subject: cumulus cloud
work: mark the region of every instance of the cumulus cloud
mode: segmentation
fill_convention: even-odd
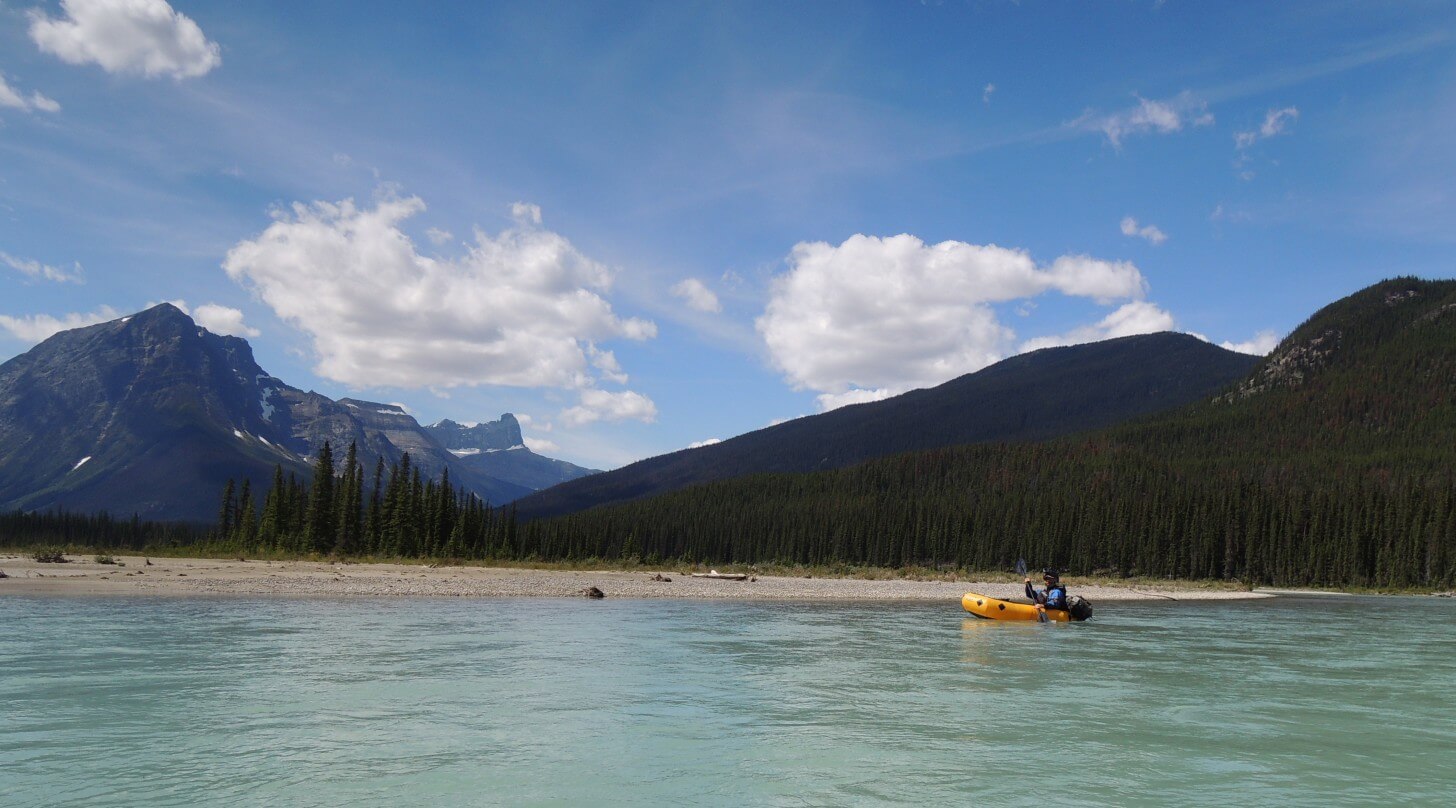
[[[1280,341],[1279,335],[1271,330],[1263,330],[1254,335],[1254,337],[1247,341],[1236,343],[1226,341],[1220,344],[1225,349],[1240,353],[1261,356],[1267,355],[1277,347]]]
[[[1132,263],[1104,261],[1081,255],[1066,255],[1041,268],[1025,251],[953,241],[930,245],[909,234],[883,238],[856,234],[838,246],[821,242],[797,244],[788,258],[789,270],[772,281],[769,303],[756,323],[775,365],[794,388],[818,390],[824,407],[880,398],[975,371],[1000,359],[1015,335],[1000,323],[991,305],[1055,291],[1105,302],[1143,298],[1147,283]]]
[[[1168,134],[1180,131],[1186,126],[1205,126],[1214,123],[1214,116],[1208,110],[1206,102],[1197,98],[1191,92],[1186,91],[1163,101],[1147,99],[1134,95],[1138,102],[1135,106],[1118,112],[1105,114],[1089,110],[1066,125],[1086,131],[1102,133],[1114,148],[1120,148],[1127,136],[1151,133]]]
[[[622,369],[613,352],[608,350],[602,350],[593,343],[589,343],[586,348],[591,364],[599,371],[602,379],[618,384],[625,384],[629,381],[629,377]]]
[[[1167,235],[1157,227],[1150,224],[1141,227],[1137,220],[1130,216],[1122,218],[1120,225],[1121,231],[1126,236],[1143,238],[1156,246],[1167,240]]]
[[[1110,313],[1096,324],[1075,329],[1063,335],[1034,338],[1023,343],[1021,351],[1029,351],[1052,347],[1081,344],[1128,336],[1174,330],[1176,323],[1171,314],[1150,302],[1138,300],[1127,303]]]
[[[522,427],[544,432],[552,432],[554,427],[552,423],[548,421],[543,422],[536,419],[531,415],[523,413],[514,414]]]
[[[688,278],[674,285],[670,290],[673,296],[683,299],[689,308],[703,312],[721,312],[721,304],[716,294],[701,281],[695,278]]]
[[[722,439],[714,437],[703,440],[690,443],[687,448],[692,449],[700,448],[721,443]]]
[[[220,46],[206,38],[199,26],[190,18],[176,11],[164,0],[61,0],[62,15],[54,19],[41,10],[31,11],[30,37],[41,51],[52,54],[70,64],[97,64],[109,73],[139,74],[149,78],[169,76],[177,80],[205,75],[221,63]]]
[[[1299,110],[1295,107],[1291,106],[1279,109],[1270,109],[1266,114],[1265,119],[1258,129],[1238,132],[1234,136],[1236,148],[1241,150],[1249,147],[1260,140],[1288,133],[1287,127],[1299,118]]]
[[[184,299],[172,299],[172,300],[148,302],[147,309],[164,302],[168,303],[191,317],[199,325],[216,334],[243,337],[258,337],[261,332],[245,324],[243,313],[238,309],[210,302],[192,309]]]
[[[982,97],[983,103],[989,103],[997,88],[994,83],[987,83],[983,89],[983,93]]]
[[[562,411],[560,415],[561,420],[569,426],[582,426],[603,420],[610,421],[635,420],[650,423],[656,420],[657,410],[651,399],[633,391],[608,391],[592,388],[580,390],[580,404]]]
[[[554,442],[546,439],[540,439],[527,436],[523,436],[524,445],[533,452],[542,454],[559,452],[561,447]]]
[[[20,317],[0,315],[0,326],[17,338],[28,343],[38,343],[61,331],[84,327],[116,319],[121,316],[119,312],[107,305],[102,305],[95,311],[88,313],[69,313],[60,318],[45,314],[32,315]]]
[[[261,332],[245,324],[243,312],[236,308],[228,307],[213,303],[208,303],[198,307],[191,315],[196,322],[204,328],[216,334],[244,337],[258,337]]]
[[[651,401],[638,393],[588,390],[599,382],[625,380],[615,356],[597,345],[612,338],[643,340],[657,335],[653,322],[617,317],[605,296],[613,279],[608,268],[580,253],[565,237],[540,227],[540,208],[520,203],[512,207],[518,224],[494,236],[478,230],[463,256],[440,259],[422,255],[400,225],[426,208],[420,198],[385,196],[368,208],[352,201],[301,203],[276,213],[274,222],[258,237],[237,243],[228,253],[222,267],[232,279],[250,287],[278,316],[310,335],[317,358],[315,371],[325,378],[361,387],[448,388],[485,384],[582,390],[582,405],[572,408],[574,423],[625,417],[649,420],[657,414]],[[593,418],[581,412],[600,405]]]
[[[0,108],[16,109],[27,112],[36,110],[54,113],[60,110],[60,104],[54,100],[38,92],[32,92],[29,97],[24,96],[21,91],[14,89],[8,82],[4,75],[0,73]]]
[[[84,283],[84,275],[80,263],[74,263],[70,270],[65,269],[42,263],[36,260],[20,258],[0,250],[0,262],[31,279],[41,279],[61,283]]]

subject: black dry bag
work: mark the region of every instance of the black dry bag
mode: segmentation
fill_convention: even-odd
[[[1091,618],[1093,610],[1091,602],[1079,595],[1071,595],[1068,599],[1068,604],[1067,609],[1072,619],[1076,621],[1084,621]]]

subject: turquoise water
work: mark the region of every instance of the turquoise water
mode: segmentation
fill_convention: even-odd
[[[595,804],[731,805],[970,804],[982,805],[1445,804],[1456,791],[1456,602],[1431,599],[1280,599],[1262,602],[1106,604],[1088,625],[1040,625],[970,621],[951,603],[940,605],[734,604],[677,601],[178,599],[0,597],[0,806],[328,806]]]

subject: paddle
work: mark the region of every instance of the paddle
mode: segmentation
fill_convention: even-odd
[[[1027,575],[1027,566],[1024,558],[1019,558],[1016,564],[1016,572],[1025,578]],[[1043,610],[1037,610],[1038,622],[1046,623],[1050,620]]]

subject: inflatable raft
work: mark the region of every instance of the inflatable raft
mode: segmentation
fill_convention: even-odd
[[[1038,621],[1038,610],[1031,604],[1003,600],[968,591],[962,598],[962,605],[965,610],[975,616],[987,619],[1004,620]],[[1069,622],[1075,619],[1069,611],[1060,609],[1048,609],[1044,612],[1050,621]]]

